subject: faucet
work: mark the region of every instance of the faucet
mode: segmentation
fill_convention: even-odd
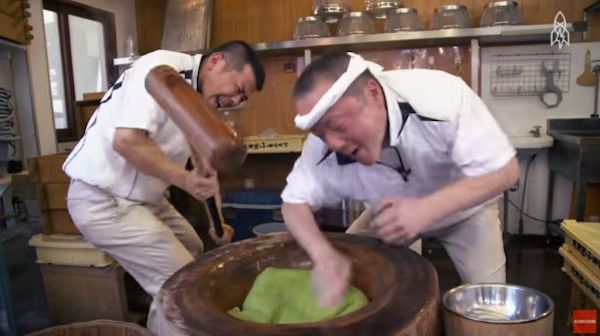
[[[541,130],[542,126],[538,125],[534,125],[536,126],[533,126],[529,133],[533,135],[533,137],[541,137]]]

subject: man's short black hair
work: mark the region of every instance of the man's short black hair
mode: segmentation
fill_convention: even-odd
[[[207,57],[216,52],[219,52],[223,54],[225,58],[227,66],[236,70],[242,70],[245,65],[249,64],[251,67],[255,78],[257,91],[261,91],[264,85],[265,77],[265,73],[264,68],[255,50],[246,42],[238,40],[234,40],[225,43],[215,48],[211,49],[209,53],[204,56]]]
[[[319,80],[326,80],[334,83],[347,69],[350,57],[347,53],[332,53],[330,54],[326,54],[318,58],[309,64],[302,73],[296,82],[293,89],[292,96],[294,100],[299,98],[311,91]],[[363,74],[360,75],[348,89],[345,93],[350,94],[354,94],[359,93],[360,84],[364,82],[364,80],[373,77],[367,69]]]

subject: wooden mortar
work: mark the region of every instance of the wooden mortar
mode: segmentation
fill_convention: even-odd
[[[278,267],[311,269],[311,262],[307,255],[288,233],[274,233],[224,246],[205,254],[198,260],[186,266],[167,280],[159,294],[159,301],[164,313],[174,328],[184,334],[195,335],[341,335],[397,336],[404,335],[418,335],[427,336],[438,335],[441,330],[441,322],[438,308],[440,300],[437,273],[431,264],[424,258],[405,247],[392,247],[373,238],[337,233],[325,234],[335,247],[351,259],[353,264],[352,283],[363,291],[372,303],[348,315],[316,323],[275,325],[255,323],[239,320],[227,314],[231,308],[241,306],[257,275],[267,267]]]

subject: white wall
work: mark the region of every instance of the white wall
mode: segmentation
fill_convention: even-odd
[[[51,99],[46,50],[42,12],[43,8],[42,0],[30,0],[31,10],[30,23],[33,27],[34,40],[27,48],[27,54],[32,82],[32,87],[36,126],[39,146],[40,154],[49,154],[57,151],[57,146],[51,104]],[[76,2],[115,13],[115,24],[117,48],[117,56],[125,56],[125,42],[128,36],[136,37],[135,0],[80,0]]]
[[[586,48],[591,51],[592,59],[600,59],[600,42],[581,43],[564,46],[562,50],[545,45],[482,48],[481,96],[505,131],[509,134],[526,134],[535,125],[543,125],[543,132],[546,133],[546,119],[554,118],[588,117],[593,111],[594,87],[583,87],[576,84],[576,78],[583,72]],[[558,107],[551,109],[545,107],[537,96],[523,97],[495,97],[491,95],[492,60],[495,55],[549,53],[571,53],[571,64],[569,92],[563,93],[563,99]],[[545,218],[548,184],[547,150],[540,150],[530,169],[525,209],[527,213],[539,218]],[[553,211],[553,218],[567,218],[570,205],[572,182],[557,176],[555,187]],[[535,221],[525,218],[525,233],[543,233],[543,225]],[[517,211],[511,205],[509,209],[510,219],[510,232],[517,232]],[[523,181],[526,163],[532,152],[522,152],[518,153],[521,163],[521,181]],[[518,192],[510,193],[510,199],[520,205],[523,187]]]

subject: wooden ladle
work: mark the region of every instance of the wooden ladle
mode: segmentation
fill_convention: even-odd
[[[589,50],[586,50],[585,59],[584,72],[580,75],[577,77],[576,82],[578,85],[585,86],[592,86],[596,85],[597,80],[598,80],[596,76],[592,71],[591,66],[591,54]]]

